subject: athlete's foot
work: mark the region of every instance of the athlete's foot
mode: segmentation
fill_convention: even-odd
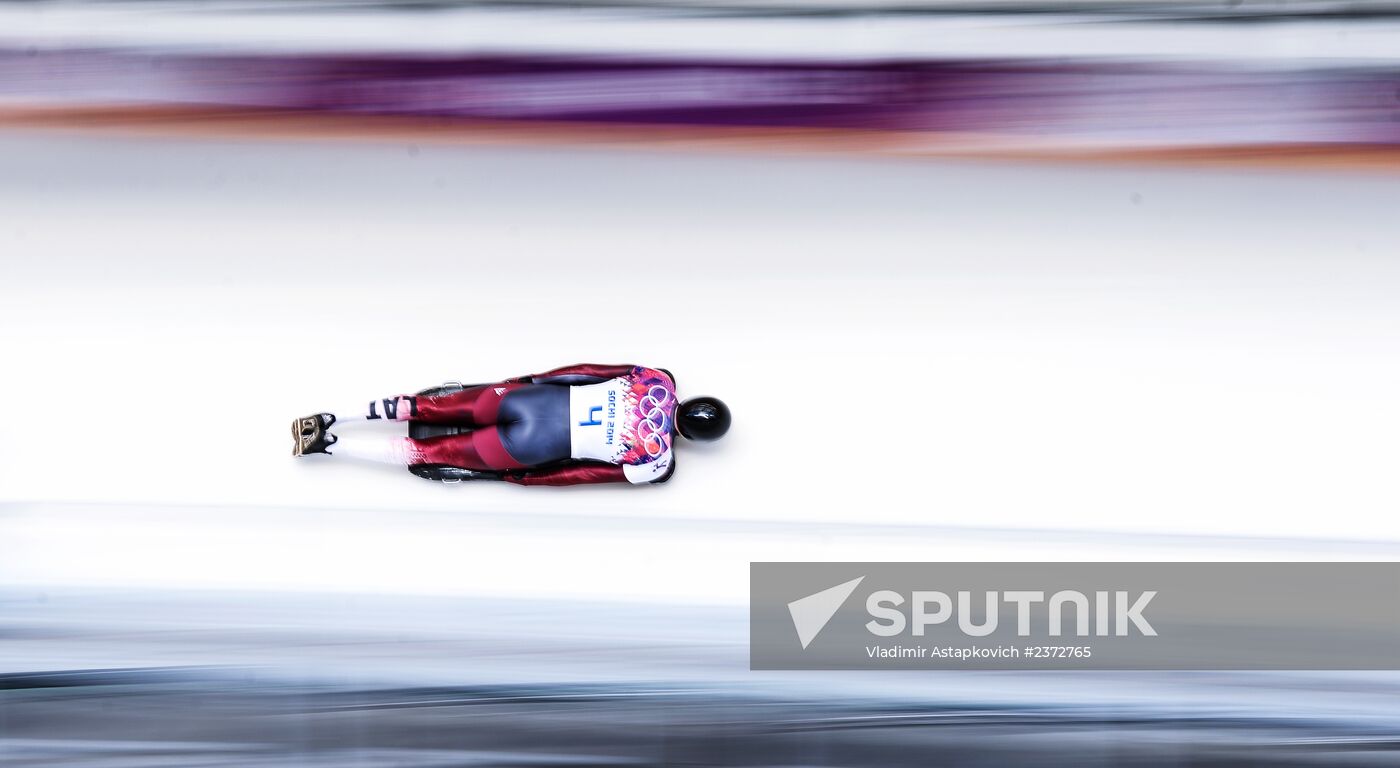
[[[294,420],[292,427],[294,442],[293,456],[302,456],[314,453],[331,454],[327,449],[337,441],[337,437],[327,431],[335,422],[335,416],[329,413],[321,413]]]

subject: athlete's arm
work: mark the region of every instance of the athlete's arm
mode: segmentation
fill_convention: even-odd
[[[628,364],[576,364],[558,368],[542,373],[506,379],[506,383],[544,383],[573,385],[574,384],[588,384],[602,382],[631,372],[635,366]]]
[[[506,481],[522,485],[549,485],[554,486],[619,482],[628,482],[623,466],[598,463],[588,463],[541,469],[529,469],[506,472],[502,478]]]

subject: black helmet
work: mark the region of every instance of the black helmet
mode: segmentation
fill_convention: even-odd
[[[699,441],[711,441],[719,439],[728,431],[731,423],[731,416],[728,407],[719,399],[711,397],[696,397],[681,403],[677,415],[677,429],[681,435],[689,439]]]

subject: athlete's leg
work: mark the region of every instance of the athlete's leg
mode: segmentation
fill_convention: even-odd
[[[338,422],[357,421],[418,421],[426,423],[483,426],[496,424],[501,399],[507,392],[529,385],[523,384],[490,384],[465,387],[450,385],[431,389],[412,395],[397,395],[370,401],[333,412]]]
[[[431,389],[412,395],[397,395],[295,420],[293,424],[294,455],[301,456],[313,453],[327,453],[330,446],[339,443],[345,453],[351,453],[396,463],[416,463],[403,457],[406,449],[392,445],[386,449],[385,436],[366,435],[350,444],[345,443],[347,436],[362,437],[354,430],[342,431],[341,427],[353,424],[392,424],[396,422],[476,428],[494,426],[500,416],[502,398],[509,392],[532,386],[530,384],[501,384],[465,386],[448,385]],[[497,454],[490,449],[490,443],[500,444],[500,435],[492,430],[490,440],[484,435],[480,439],[491,457]],[[501,468],[516,468],[520,464],[506,465],[500,460]],[[502,447],[498,455],[509,457]],[[431,439],[420,434],[419,440]],[[413,447],[415,440],[404,444]]]

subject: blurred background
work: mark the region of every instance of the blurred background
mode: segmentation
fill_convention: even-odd
[[[1400,260],[1400,5],[1383,2],[1256,2],[729,0],[571,3],[35,1],[0,3],[0,592],[0,764],[22,766],[904,765],[1091,766],[1395,765],[1400,758],[1400,678],[1394,673],[754,673],[747,670],[748,562],[782,560],[1390,560],[1400,556]],[[674,370],[683,394],[716,394],[735,410],[734,431],[714,446],[684,446],[675,480],[658,488],[531,489],[426,483],[405,473],[290,459],[285,423],[299,414],[453,380],[491,380],[575,362],[638,362]],[[628,284],[600,280],[622,262]]]
[[[0,12],[0,100],[6,123],[179,131],[407,137],[451,141],[560,139],[615,143],[716,143],[790,151],[824,149],[968,156],[1073,157],[1368,166],[1394,163],[1400,29],[1389,0],[1229,0],[1222,2],[991,0],[711,0],[651,2],[163,2],[6,2]]]

